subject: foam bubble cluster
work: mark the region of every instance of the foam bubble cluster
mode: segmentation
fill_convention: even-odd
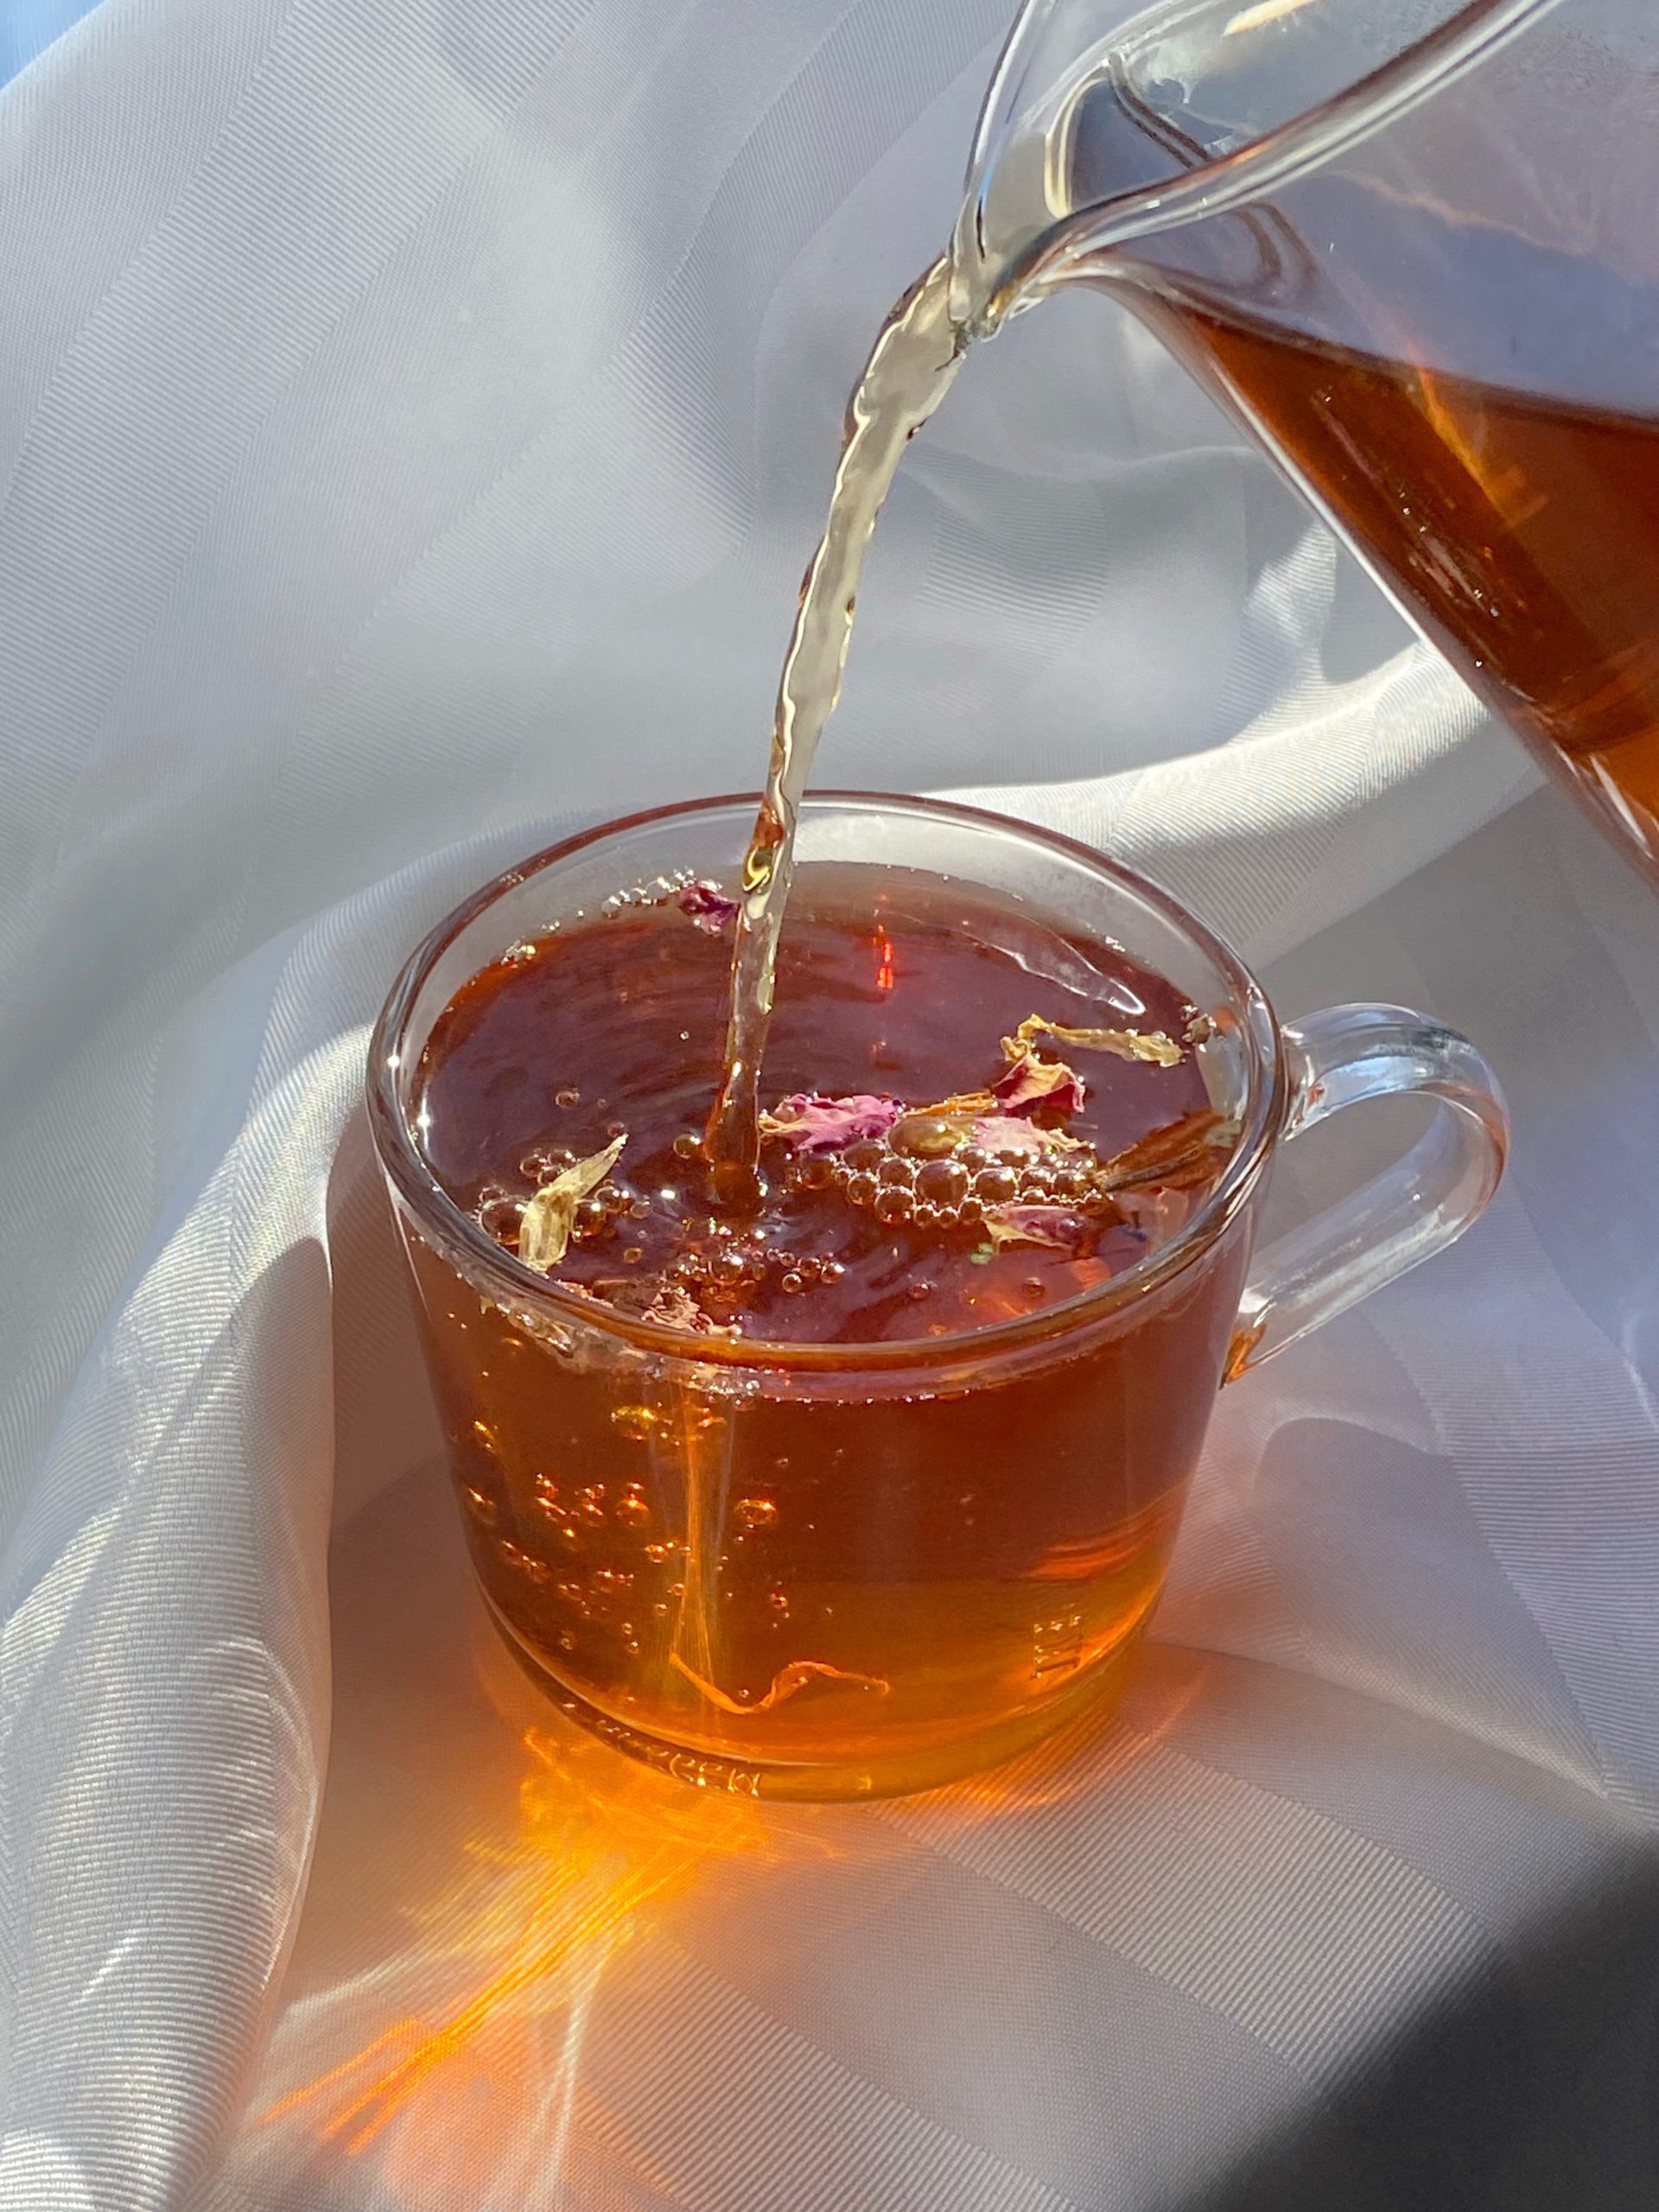
[[[1011,1134],[1007,1145],[962,1143],[938,1117],[915,1116],[899,1122],[887,1138],[861,1141],[833,1156],[798,1160],[791,1171],[791,1181],[805,1189],[832,1187],[850,1204],[894,1226],[944,1230],[981,1224],[988,1210],[1016,1205],[1063,1205],[1104,1213],[1115,1211],[1091,1149],[1033,1153],[1019,1135]]]

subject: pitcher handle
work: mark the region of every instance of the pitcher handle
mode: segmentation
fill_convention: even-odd
[[[1434,1119],[1427,1134],[1394,1165],[1275,1242],[1257,1257],[1243,1295],[1224,1379],[1230,1382],[1453,1242],[1483,1213],[1500,1180],[1510,1139],[1510,1121],[1497,1078],[1482,1054],[1465,1037],[1414,1011],[1390,1006],[1361,1004],[1330,1008],[1281,1030],[1290,1096],[1280,1137],[1287,1142],[1344,1108],[1382,1096],[1423,1092],[1439,1102]]]

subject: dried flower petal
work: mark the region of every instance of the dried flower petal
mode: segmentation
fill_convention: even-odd
[[[708,935],[719,935],[734,921],[739,912],[739,902],[722,891],[718,885],[708,880],[697,880],[685,885],[679,893],[677,903],[682,912],[690,918],[696,926]]]
[[[1012,1243],[1033,1245],[1059,1250],[1075,1257],[1092,1248],[1098,1225],[1073,1209],[1056,1205],[1010,1203],[986,1209],[983,1224],[995,1250]]]
[[[858,1094],[836,1097],[799,1092],[780,1100],[775,1109],[759,1117],[762,1136],[783,1138],[799,1154],[839,1150],[854,1142],[883,1136],[906,1109],[899,1101],[882,1096]]]
[[[1220,1163],[1217,1155],[1224,1155],[1236,1143],[1240,1131],[1238,1122],[1224,1118],[1211,1110],[1199,1109],[1151,1131],[1102,1166],[1101,1174],[1115,1188],[1157,1183],[1173,1188],[1192,1187],[1214,1176]]]
[[[1189,1192],[1160,1183],[1125,1190],[1113,1199],[1130,1231],[1142,1243],[1155,1249],[1169,1242],[1185,1227],[1193,1210],[1193,1200]]]
[[[934,1099],[931,1106],[912,1106],[912,1113],[939,1113],[943,1115],[962,1115],[965,1113],[995,1113],[999,1104],[988,1090],[955,1090],[945,1099]]]
[[[1126,1028],[1086,1028],[1051,1022],[1033,1014],[1026,1018],[1019,1026],[1015,1039],[1003,1039],[1003,1049],[1012,1060],[1021,1045],[1028,1049],[1039,1036],[1046,1036],[1060,1043],[1086,1050],[1105,1051],[1125,1059],[1166,1066],[1179,1064],[1184,1057],[1182,1048],[1161,1031],[1141,1032]]]
[[[985,1151],[1005,1159],[1015,1158],[1033,1159],[1042,1156],[1046,1150],[1046,1134],[1027,1118],[1012,1114],[1001,1114],[981,1117],[972,1125],[972,1141]]]
[[[667,1283],[659,1286],[651,1301],[640,1315],[643,1319],[664,1326],[703,1335],[715,1332],[716,1325],[697,1301],[681,1286]]]
[[[1007,1038],[1002,1043],[1012,1064],[992,1087],[994,1097],[1005,1113],[1024,1114],[1041,1104],[1066,1114],[1079,1110],[1086,1096],[1082,1080],[1065,1062],[1036,1058],[1028,1042]]]
[[[576,1162],[537,1190],[525,1208],[519,1230],[518,1255],[522,1264],[544,1275],[564,1257],[573,1229],[577,1205],[606,1179],[626,1142],[626,1135],[619,1136],[602,1151]]]
[[[1002,1157],[1039,1158],[1056,1152],[1069,1153],[1087,1149],[1081,1141],[1060,1130],[1041,1128],[1027,1117],[1014,1113],[1001,1113],[978,1117],[971,1125],[971,1141],[985,1151]]]

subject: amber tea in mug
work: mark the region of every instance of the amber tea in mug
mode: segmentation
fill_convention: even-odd
[[[854,1796],[919,1787],[994,1760],[1046,1732],[1113,1679],[1152,1612],[1220,1382],[1459,1232],[1495,1185],[1504,1131],[1492,1080],[1466,1042],[1397,1009],[1351,1008],[1282,1033],[1240,964],[1163,894],[1082,848],[994,817],[912,800],[831,796],[808,801],[763,1078],[762,1198],[741,1214],[715,1202],[698,1139],[716,1084],[730,950],[723,899],[751,815],[743,800],[665,810],[557,847],[477,895],[417,952],[381,1020],[371,1075],[375,1134],[399,1213],[472,1556],[493,1616],[522,1660],[576,1719],[691,1780],[777,1796]],[[1274,1144],[1338,1103],[1406,1087],[1435,1092],[1449,1109],[1410,1160],[1249,1268],[1253,1229]],[[536,1192],[588,1162],[554,1267],[526,1264]]]

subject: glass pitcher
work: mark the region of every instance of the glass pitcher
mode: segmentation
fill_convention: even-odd
[[[1131,17],[1111,0],[1029,0],[996,72],[982,120],[952,257],[953,311],[976,334],[1072,282],[1105,289],[1134,311],[1236,414],[1473,690],[1659,870],[1659,0],[1179,0]]]

